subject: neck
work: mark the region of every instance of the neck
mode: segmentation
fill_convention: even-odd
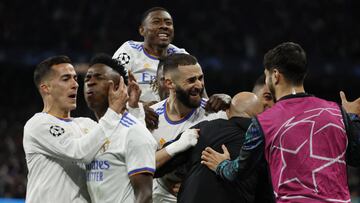
[[[60,118],[70,118],[70,110],[65,110],[58,107],[54,105],[51,105],[51,103],[45,101],[44,103],[44,107],[42,111],[43,112],[47,113],[53,116]]]
[[[176,98],[174,95],[170,95],[167,100],[166,105],[166,112],[168,116],[171,120],[180,120],[194,110],[192,109],[194,108],[189,108],[187,107],[177,99]]]
[[[106,113],[107,109],[107,106],[106,108],[102,107],[103,108],[97,107],[99,108],[95,108],[91,109],[94,113],[97,120],[99,121],[102,116]]]
[[[287,95],[300,93],[304,93],[305,91],[303,85],[299,85],[297,86],[293,85],[287,86],[289,85],[285,85],[283,86],[279,86],[278,90],[276,90],[275,94],[276,100],[278,100],[283,97]]]
[[[154,45],[150,45],[149,43],[145,42],[144,43],[144,48],[145,50],[148,54],[157,58],[164,57],[167,55],[167,47],[161,47]]]

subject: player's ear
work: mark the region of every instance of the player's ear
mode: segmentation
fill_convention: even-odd
[[[140,25],[138,30],[140,35],[144,37],[145,33],[145,30],[143,25]]]
[[[273,80],[274,84],[278,84],[281,76],[279,70],[275,68],[273,70],[273,75],[272,73],[273,77]]]
[[[167,89],[171,90],[169,89],[175,89],[174,84],[170,77],[165,77],[164,81],[164,85]]]
[[[52,88],[50,88],[48,83],[46,82],[42,82],[41,84],[40,82],[39,89],[40,93],[45,95],[50,93],[50,89]]]

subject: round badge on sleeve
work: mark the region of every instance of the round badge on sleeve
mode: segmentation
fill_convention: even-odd
[[[64,128],[61,127],[57,125],[52,125],[49,130],[49,131],[54,137],[58,137],[65,133],[65,132]]]
[[[125,65],[129,63],[130,61],[130,56],[126,53],[121,53],[117,58],[116,56],[116,60],[121,64],[119,65]]]

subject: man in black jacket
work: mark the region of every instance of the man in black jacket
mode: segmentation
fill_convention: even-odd
[[[224,182],[205,166],[201,164],[201,153],[207,146],[211,146],[216,150],[221,150],[223,143],[228,149],[231,157],[237,157],[243,142],[243,136],[251,122],[250,118],[263,111],[263,106],[255,94],[248,92],[243,92],[236,95],[232,100],[231,105],[227,113],[229,120],[219,119],[211,121],[203,121],[192,128],[199,129],[199,139],[197,145],[183,153],[176,156],[169,162],[159,169],[157,169],[156,175],[161,176],[171,171],[176,170],[176,172],[183,180],[177,199],[179,203],[184,202],[188,203],[197,202],[253,202],[255,195],[259,173],[265,168],[260,168],[255,172],[251,174],[244,180],[232,182]],[[267,196],[271,199],[271,194]]]

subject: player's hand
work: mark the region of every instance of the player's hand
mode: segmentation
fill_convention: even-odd
[[[128,103],[131,108],[137,108],[140,106],[138,105],[141,94],[141,90],[134,76],[131,71],[128,71],[129,78],[128,81],[129,81],[128,86],[128,92],[129,98]]]
[[[360,97],[354,101],[350,102],[348,101],[344,92],[342,91],[340,91],[340,96],[342,104],[343,109],[344,108],[347,113],[353,113],[358,115],[359,117],[360,115]]]
[[[208,112],[217,112],[221,110],[225,110],[229,108],[231,103],[231,98],[229,95],[225,94],[213,94],[209,99],[206,104],[205,109]]]
[[[190,148],[191,147],[196,145],[198,140],[199,134],[199,129],[187,129],[182,133],[180,138],[176,141],[165,147],[165,149],[171,157]]]
[[[158,114],[151,108],[149,106],[145,106],[144,104],[145,117],[145,121],[147,129],[151,131],[156,129],[158,128],[159,118]]]
[[[126,108],[126,104],[128,100],[129,96],[128,95],[126,86],[122,77],[120,77],[120,82],[119,80],[118,88],[116,89],[113,81],[111,80],[107,81],[109,82],[108,96],[109,108],[110,108],[116,112],[119,113],[123,113]]]
[[[225,145],[222,145],[223,153],[224,154],[217,152],[211,148],[210,147],[206,147],[204,151],[202,153],[201,160],[202,158],[201,164],[203,164],[207,166],[210,169],[215,172],[217,167],[222,161],[231,159],[230,158],[230,155]]]

